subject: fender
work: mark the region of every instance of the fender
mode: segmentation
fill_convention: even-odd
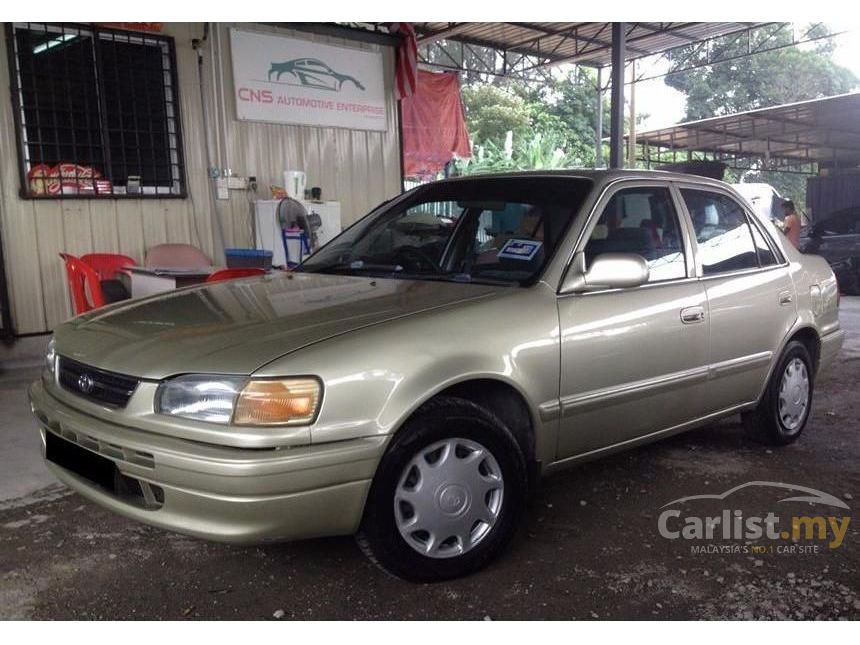
[[[802,264],[793,259],[790,266],[790,276],[795,288],[798,315],[794,323],[782,339],[774,354],[772,362],[756,399],[757,404],[764,395],[767,386],[788,342],[799,332],[808,329],[814,332],[819,344],[822,337],[839,330],[838,307],[838,289],[833,271],[823,258],[808,255],[804,255]],[[797,252],[792,248],[787,254]]]

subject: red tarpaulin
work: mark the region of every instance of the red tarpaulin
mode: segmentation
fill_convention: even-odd
[[[471,150],[461,102],[459,79],[456,73],[435,73],[418,69],[417,89],[414,94],[401,100],[403,138],[404,170],[406,177],[422,177],[435,176],[455,155],[461,158],[471,158]]]

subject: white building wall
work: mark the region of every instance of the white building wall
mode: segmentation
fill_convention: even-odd
[[[204,23],[166,23],[162,33],[175,39],[188,198],[182,199],[95,199],[35,200],[21,199],[17,149],[4,30],[0,30],[0,220],[14,328],[18,334],[47,332],[72,314],[63,264],[57,253],[118,252],[142,261],[148,247],[165,242],[186,242],[200,247],[218,263],[223,262],[223,247],[250,246],[250,195],[233,190],[228,201],[214,201],[207,173],[206,127],[212,165],[232,169],[235,174],[258,177],[261,197],[266,198],[269,184],[280,184],[284,169],[303,169],[308,175],[308,186],[321,186],[324,199],[340,200],[345,226],[400,191],[400,159],[396,101],[389,90],[387,108],[388,131],[379,132],[242,122],[235,119],[228,27],[233,26],[269,33],[277,33],[344,46],[382,50],[387,84],[393,83],[394,51],[389,47],[257,25],[233,23],[213,27],[203,48],[203,92],[206,99],[206,125],[202,108],[197,54],[190,42],[204,35]],[[221,220],[223,244],[215,216]]]

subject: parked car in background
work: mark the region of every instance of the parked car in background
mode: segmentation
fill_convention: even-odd
[[[801,247],[802,252],[815,254],[823,256],[831,266],[836,276],[839,287],[842,292],[849,295],[860,295],[860,206],[841,210],[815,222],[802,230]]]
[[[356,533],[361,548],[386,570],[409,580],[431,581],[467,574],[485,566],[505,548],[523,518],[527,496],[538,476],[739,414],[755,439],[779,446],[798,440],[809,418],[816,375],[830,364],[842,344],[835,277],[822,257],[800,254],[726,184],[716,180],[655,171],[569,171],[458,178],[417,187],[379,207],[314,254],[296,272],[215,283],[106,307],[59,325],[50,344],[44,372],[29,392],[49,468],[67,485],[98,504],[142,522],[204,538],[240,543]]]

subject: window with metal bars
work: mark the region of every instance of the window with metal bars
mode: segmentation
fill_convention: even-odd
[[[185,184],[174,44],[169,37],[89,26],[52,23],[15,23],[7,26],[10,72],[21,168],[22,196],[38,198],[79,197],[185,197]]]

